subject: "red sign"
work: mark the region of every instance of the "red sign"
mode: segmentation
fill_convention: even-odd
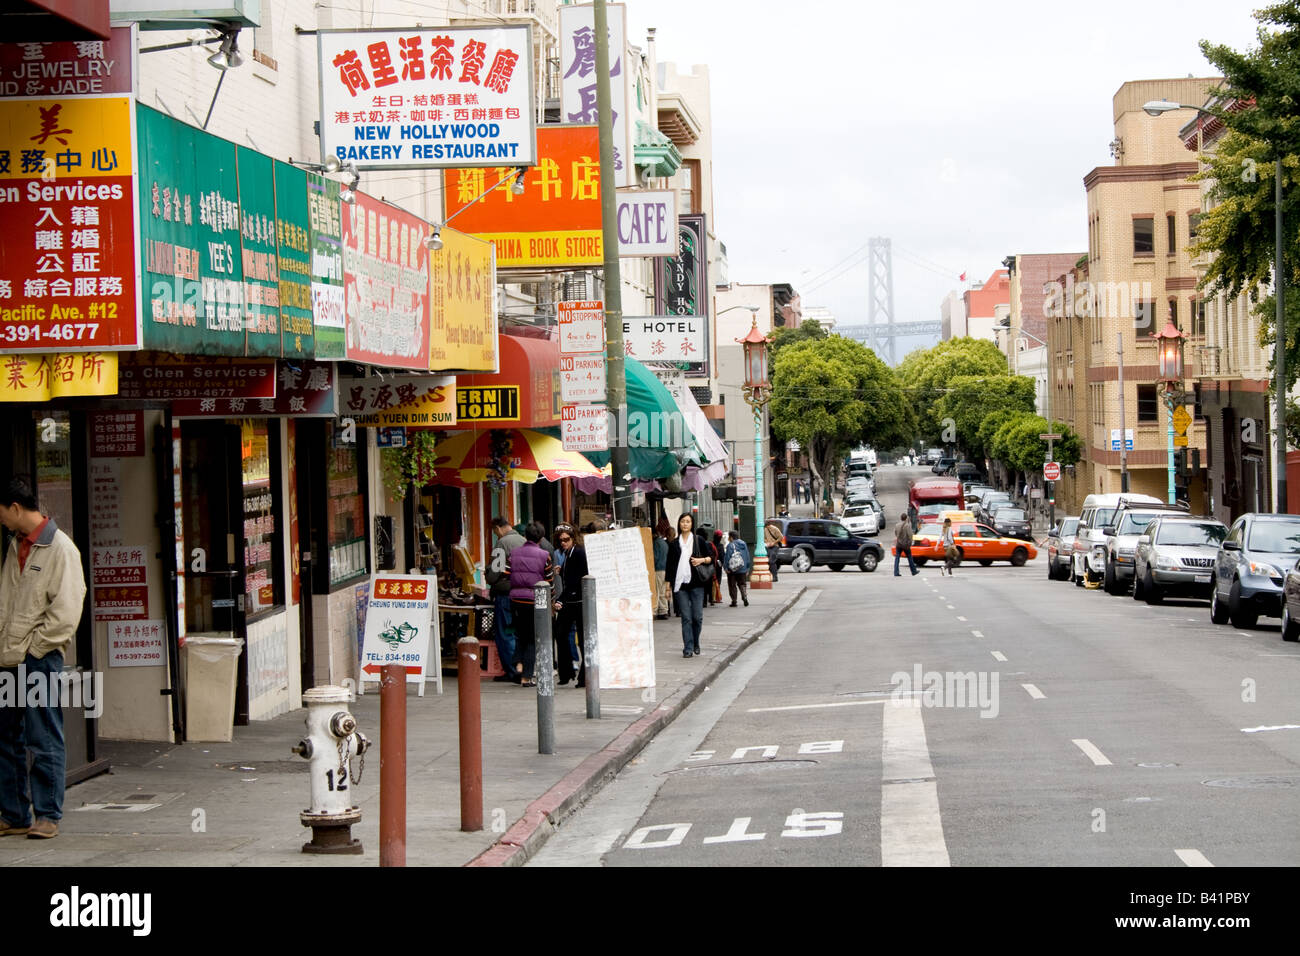
[[[279,360],[277,368],[277,386],[275,397],[251,400],[243,398],[216,398],[179,400],[172,404],[174,417],[212,417],[225,418],[249,416],[264,417],[336,417],[338,410],[335,363]]]
[[[0,79],[6,80],[6,95],[36,97],[97,94],[133,94],[132,67],[135,54],[131,26],[113,27],[110,40],[75,40],[31,43],[25,42],[0,44]]]
[[[145,454],[143,412],[138,409],[112,412],[92,413],[90,417],[91,458],[108,458],[141,457]]]
[[[119,396],[126,399],[143,400],[212,399],[274,399],[276,395],[276,361],[272,359],[249,359],[222,357],[184,358],[165,353],[141,352],[124,355],[119,365]]]
[[[423,601],[427,598],[427,582],[423,581],[398,580],[378,578],[375,583],[374,596],[378,598],[398,598]]]
[[[1053,462],[1049,462],[1044,465],[1043,473],[1046,481],[1057,481],[1060,477],[1060,467],[1059,463]]]

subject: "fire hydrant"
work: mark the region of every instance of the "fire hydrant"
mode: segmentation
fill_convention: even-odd
[[[361,810],[353,803],[351,786],[359,783],[364,769],[364,755],[369,746],[367,738],[357,730],[356,718],[345,709],[350,699],[350,691],[340,686],[323,686],[310,689],[302,697],[308,710],[306,718],[307,735],[291,751],[310,760],[311,808],[300,813],[301,824],[313,828],[312,841],[303,845],[303,852],[322,854],[362,854],[362,842],[351,837],[351,826],[361,821]],[[352,774],[353,756],[361,758],[356,774]]]

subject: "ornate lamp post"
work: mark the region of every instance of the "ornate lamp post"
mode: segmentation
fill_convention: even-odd
[[[772,388],[768,375],[768,338],[758,330],[755,315],[751,329],[743,339],[737,340],[743,346],[745,375],[743,398],[752,407],[755,426],[755,542],[754,563],[749,586],[754,589],[772,589],[772,581],[765,544],[765,524],[763,475],[764,469],[762,425],[764,408],[771,399]]]
[[[1183,347],[1186,338],[1170,320],[1157,336],[1159,377],[1164,387],[1167,414],[1168,500],[1172,505],[1176,502],[1175,479],[1174,424],[1174,409],[1184,396],[1183,381],[1184,374]]]

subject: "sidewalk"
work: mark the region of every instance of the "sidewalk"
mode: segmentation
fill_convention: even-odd
[[[521,865],[548,837],[553,825],[588,799],[794,603],[804,588],[785,580],[768,591],[751,591],[749,608],[723,605],[706,609],[700,657],[683,658],[679,619],[655,622],[656,689],[603,691],[601,720],[585,719],[585,692],[571,685],[555,688],[555,755],[537,754],[536,693],[509,683],[482,682],[484,831],[460,833],[456,678],[448,675],[441,698],[430,682],[423,699],[408,691],[407,865]],[[0,866],[378,866],[379,694],[371,691],[351,705],[361,729],[375,744],[354,792],[364,817],[352,834],[364,843],[363,856],[309,856],[300,851],[310,835],[297,816],[309,803],[308,762],[289,751],[303,735],[305,710],[236,729],[233,743],[168,744],[104,741],[100,752],[112,762],[112,772],[68,788],[60,836],[47,842],[18,838],[0,839]]]

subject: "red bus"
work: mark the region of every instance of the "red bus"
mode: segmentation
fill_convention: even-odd
[[[938,477],[914,480],[909,484],[909,512],[915,526],[918,510],[927,505],[941,505],[956,510],[965,510],[965,502],[962,482],[956,478]]]

